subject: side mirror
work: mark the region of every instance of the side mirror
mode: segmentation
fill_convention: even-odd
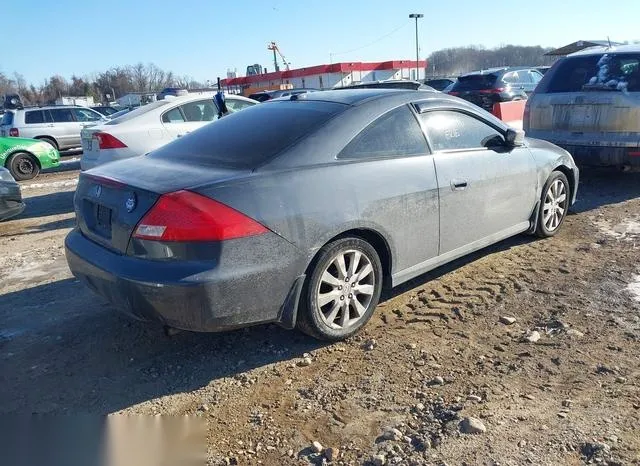
[[[524,146],[525,134],[524,130],[520,130],[509,128],[506,133],[505,137],[506,142],[509,146],[516,147]]]

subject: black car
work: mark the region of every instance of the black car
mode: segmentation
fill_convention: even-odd
[[[25,205],[22,199],[20,187],[18,183],[13,178],[8,170],[0,166],[0,220],[4,220],[19,214],[24,210]]]
[[[543,76],[536,68],[521,68],[507,67],[505,68],[496,68],[473,72],[460,76],[448,92],[451,95],[460,97],[479,106],[487,111],[491,112],[495,103],[519,100],[525,100],[533,91]]]
[[[301,88],[293,88],[295,89],[278,90],[266,91],[262,91],[254,93],[248,96],[248,98],[262,102],[280,97],[284,97],[317,91],[317,89]]]
[[[428,79],[424,81],[424,84],[429,86],[438,91],[443,91],[453,84],[455,83],[456,78],[448,78],[438,78]]]
[[[363,82],[344,87],[336,88],[337,89],[398,89],[421,90],[429,90],[433,92],[434,88],[425,85],[417,81],[407,80],[389,80],[385,81],[377,81]]]

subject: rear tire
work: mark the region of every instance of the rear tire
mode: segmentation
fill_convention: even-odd
[[[35,178],[40,173],[40,167],[36,158],[31,154],[24,152],[16,153],[10,156],[7,162],[6,166],[16,181],[23,181]]]
[[[58,144],[57,143],[55,140],[55,139],[47,137],[39,137],[35,139],[37,139],[50,145],[54,148],[54,149],[59,150]]]
[[[322,247],[312,265],[301,294],[297,324],[298,329],[307,334],[320,340],[337,341],[348,338],[360,330],[370,319],[379,301],[383,283],[383,271],[380,259],[375,249],[368,243],[362,239],[350,237],[336,240]]]
[[[547,180],[543,188],[538,213],[536,228],[534,232],[538,237],[545,238],[553,236],[558,232],[567,214],[571,194],[569,182],[565,174],[558,171],[553,171]]]

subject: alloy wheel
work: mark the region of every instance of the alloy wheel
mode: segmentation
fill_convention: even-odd
[[[557,179],[552,182],[547,191],[544,202],[543,211],[543,222],[547,230],[551,232],[555,231],[559,226],[566,212],[568,199],[567,198],[567,190],[564,182],[560,179]]]
[[[322,274],[316,294],[316,303],[325,324],[334,329],[346,329],[358,323],[365,315],[372,301],[376,287],[374,269],[370,258],[360,250],[346,250],[338,253],[330,262]]]

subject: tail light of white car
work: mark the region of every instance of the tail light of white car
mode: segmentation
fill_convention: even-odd
[[[109,149],[114,149],[125,148],[128,146],[120,140],[114,136],[108,133],[104,132],[97,132],[93,134],[93,138],[96,142],[100,150]]]

